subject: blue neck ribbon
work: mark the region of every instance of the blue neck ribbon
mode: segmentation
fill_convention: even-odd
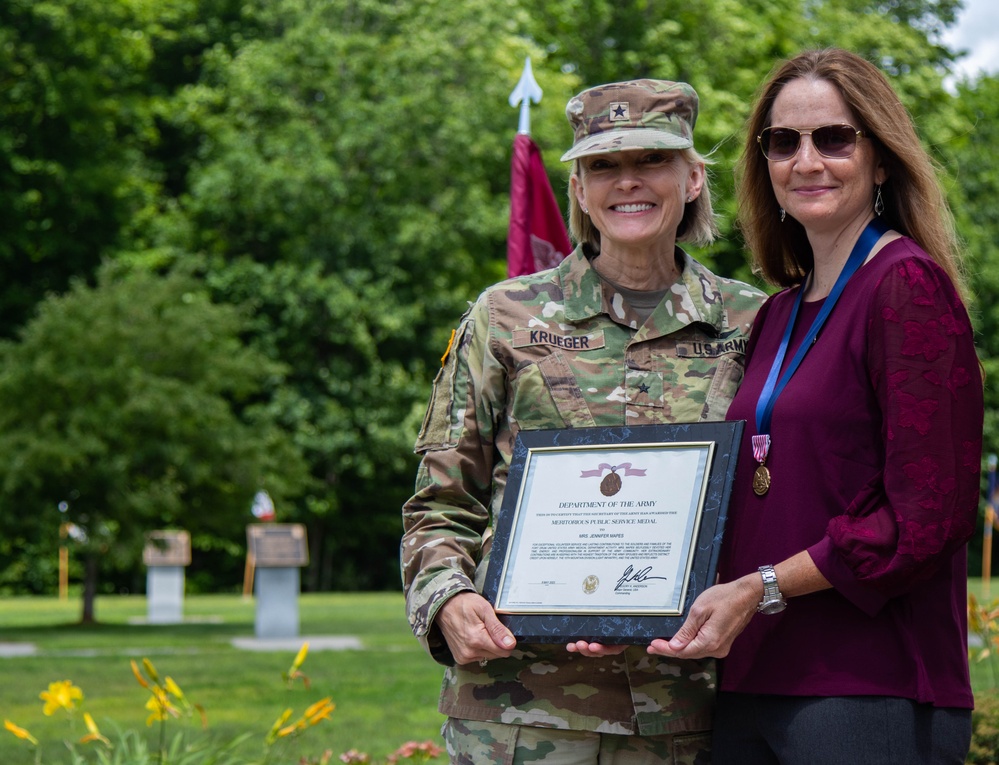
[[[873,219],[864,229],[854,246],[823,306],[813,322],[796,353],[781,377],[777,379],[785,357],[805,291],[805,281],[801,285],[779,347],[756,407],[757,434],[769,434],[773,409],[777,399],[813,344],[818,334],[852,276],[865,261],[876,243],[890,228],[880,219]]]

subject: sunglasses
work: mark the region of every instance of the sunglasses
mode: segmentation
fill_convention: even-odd
[[[765,157],[771,161],[785,161],[795,156],[800,148],[802,136],[809,135],[816,151],[824,157],[835,159],[847,158],[853,154],[858,140],[865,133],[847,124],[833,124],[814,128],[809,130],[800,130],[788,127],[766,127],[757,138],[758,142]]]

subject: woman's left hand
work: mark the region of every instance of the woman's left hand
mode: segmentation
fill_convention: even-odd
[[[622,654],[627,649],[627,645],[613,645],[609,646],[601,644],[580,640],[566,644],[566,649],[571,653],[575,653],[592,658]]]
[[[709,657],[722,658],[728,654],[735,639],[745,628],[755,613],[762,593],[762,585],[759,575],[755,573],[730,583],[716,585],[707,589],[694,601],[687,619],[671,640],[655,639],[647,648],[648,653],[683,659],[697,659]]]

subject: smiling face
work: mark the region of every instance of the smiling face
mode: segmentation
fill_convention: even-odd
[[[886,174],[877,157],[871,138],[859,137],[855,150],[849,157],[834,159],[823,156],[815,148],[810,136],[802,136],[797,153],[789,160],[768,162],[770,177],[778,203],[790,215],[801,223],[811,238],[816,235],[836,235],[849,229],[860,228],[873,217],[874,188],[885,181]],[[770,125],[806,130],[830,124],[847,124],[863,129],[837,88],[827,80],[801,78],[789,81],[775,99],[771,114]]]
[[[588,214],[601,236],[601,251],[629,250],[656,255],[664,250],[672,252],[677,230],[683,217],[685,204],[698,196],[704,183],[704,169],[702,164],[688,162],[678,150],[630,150],[582,157],[579,161],[579,173],[570,179],[573,192],[580,205]]]

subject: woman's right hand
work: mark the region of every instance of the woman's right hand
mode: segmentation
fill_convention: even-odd
[[[701,659],[709,657],[723,658],[728,654],[735,639],[745,628],[756,613],[756,607],[762,594],[762,579],[755,572],[732,582],[714,585],[703,592],[696,598],[684,623],[672,639],[654,639],[647,649],[648,653],[680,659]]]
[[[499,620],[491,604],[478,593],[467,591],[453,596],[438,611],[436,621],[457,664],[481,663],[491,659],[508,657],[516,646],[516,638]]]

